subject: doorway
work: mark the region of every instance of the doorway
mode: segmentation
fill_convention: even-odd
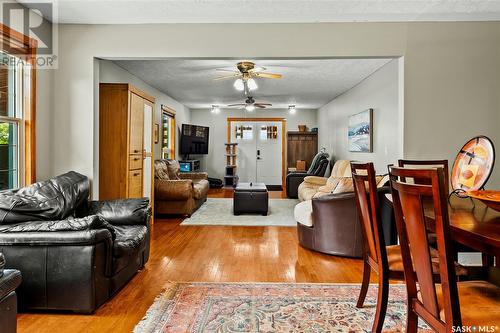
[[[284,182],[284,169],[285,163],[284,158],[285,146],[286,120],[283,118],[227,118],[228,130],[228,142],[234,143],[238,143],[238,154],[237,159],[239,182],[255,182],[264,183],[268,186],[283,186]]]

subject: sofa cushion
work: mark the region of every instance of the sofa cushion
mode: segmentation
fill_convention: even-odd
[[[312,202],[311,200],[308,200],[301,202],[294,207],[294,217],[297,222],[301,224],[306,226],[311,227],[313,226],[312,211]]]
[[[323,177],[313,176],[307,176],[304,178],[304,182],[315,185],[319,185],[322,186],[326,184],[327,179]]]
[[[124,268],[128,266],[130,262],[138,258],[137,254],[146,246],[147,227],[143,225],[128,225],[126,226],[118,225],[115,226],[116,234],[116,238],[113,244],[113,274],[117,273]]]
[[[298,192],[298,197],[300,201],[303,201],[312,199],[313,195],[317,193],[320,186],[321,185],[317,185],[305,182],[303,182],[299,185]]]
[[[208,180],[204,179],[200,179],[196,180],[193,180],[193,184],[194,198],[198,200],[198,199],[202,199],[207,197],[209,188],[209,184]]]
[[[165,160],[155,160],[154,164],[155,170],[155,178],[158,179],[165,180],[169,180],[168,170],[167,166],[164,161]]]
[[[180,165],[178,161],[170,159],[165,160],[165,162],[167,166],[169,180],[178,180],[181,178],[179,177],[180,171]]]

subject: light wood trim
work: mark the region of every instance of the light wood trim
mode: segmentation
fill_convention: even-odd
[[[246,121],[251,122],[258,122],[262,121],[267,122],[282,122],[282,157],[281,155],[282,163],[282,187],[285,188],[286,180],[286,171],[285,158],[286,148],[285,144],[286,134],[286,118],[251,118],[231,117],[227,117],[227,142],[231,144],[231,134],[232,122],[242,122]]]
[[[30,95],[25,99],[23,104],[28,106],[23,110],[24,132],[24,185],[28,185],[36,182],[36,56],[38,41],[15,30],[5,25],[0,23],[0,44],[3,51],[18,57],[24,55],[24,59],[30,66],[30,85],[29,89]],[[13,44],[18,47],[9,47]]]
[[[150,198],[150,203],[152,214],[151,218],[151,222],[153,225],[155,216],[154,209],[154,178],[155,174],[154,163],[154,153],[155,145],[154,141],[155,119],[155,115],[156,111],[154,102],[151,102],[145,99],[144,104],[150,106],[152,110],[151,129],[151,153],[145,153],[143,157],[151,157],[151,173],[150,171],[151,178],[150,191],[151,189]]]
[[[161,107],[161,113],[162,111],[161,118],[161,134],[160,147],[161,147],[160,151],[162,152],[164,138],[163,137],[163,115],[164,113],[169,117],[172,119],[172,125],[169,129],[170,133],[168,134],[170,135],[173,146],[170,152],[171,159],[175,159],[177,146],[176,143],[176,111],[172,109],[167,106],[162,104]]]
[[[138,95],[150,102],[154,104],[155,103],[155,99],[154,97],[150,95],[130,84],[127,84],[129,90],[137,95]]]
[[[175,118],[176,112],[175,110],[163,104],[161,106],[161,111],[168,114],[170,116],[174,118]]]

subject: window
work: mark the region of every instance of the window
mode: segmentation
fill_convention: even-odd
[[[161,154],[162,159],[175,159],[175,133],[176,129],[175,118],[175,111],[163,105],[161,106],[162,110],[162,139]]]
[[[19,171],[22,166],[23,151],[20,144],[23,133],[23,75],[24,64],[20,59],[9,55],[5,53],[0,53],[0,190],[6,189],[15,188],[24,183],[23,175]]]
[[[31,65],[35,48],[36,42],[0,24],[0,41],[3,48],[0,52],[0,190],[16,188],[31,183],[35,180],[35,157],[34,92],[32,88],[35,84],[34,69]],[[13,44],[17,47],[8,47]]]

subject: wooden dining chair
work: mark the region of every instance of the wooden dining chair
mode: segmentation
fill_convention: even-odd
[[[364,250],[364,263],[362,284],[356,307],[362,308],[369,286],[371,272],[372,268],[378,275],[378,294],[376,310],[372,331],[377,333],[382,331],[384,321],[387,308],[389,289],[389,279],[403,280],[404,278],[401,253],[398,245],[385,246],[385,242],[381,219],[379,199],[378,194],[373,163],[361,163],[351,162],[351,169],[358,214],[362,227],[365,247]]]
[[[448,160],[437,159],[429,160],[417,160],[403,159],[399,159],[398,162],[399,167],[417,168],[421,168],[442,167],[445,175],[445,183],[448,188],[450,187],[449,178],[449,173]],[[420,184],[427,180],[420,179],[416,178],[418,179],[414,179],[414,182]],[[449,188],[447,191],[447,193],[449,192]]]
[[[399,167],[419,168],[442,167],[444,172],[445,188],[447,196],[448,195],[450,186],[449,175],[448,160],[441,160],[437,159],[433,160],[417,160],[399,159],[398,162]],[[454,255],[454,259],[458,261],[458,252],[478,252],[474,250],[466,247],[459,244],[454,244],[455,251]],[[481,253],[483,267],[491,266],[493,263],[494,257],[488,255],[484,253]],[[426,181],[418,178],[413,181],[418,184],[423,184],[421,183]],[[430,239],[435,239],[435,235],[434,234],[430,235]]]
[[[457,283],[452,252],[452,243],[449,224],[447,200],[447,192],[445,182],[445,173],[443,168],[423,169],[412,169],[397,167],[389,167],[392,194],[403,262],[408,298],[407,333],[417,332],[418,317],[422,318],[434,331],[445,333],[457,331],[457,327],[464,325],[471,327],[490,326],[500,325],[500,288],[485,281],[470,281]],[[439,258],[439,273],[441,284],[435,284],[433,259],[429,247],[424,213],[425,209],[434,209],[437,246]],[[419,183],[407,181],[411,179],[419,179],[424,181]]]

